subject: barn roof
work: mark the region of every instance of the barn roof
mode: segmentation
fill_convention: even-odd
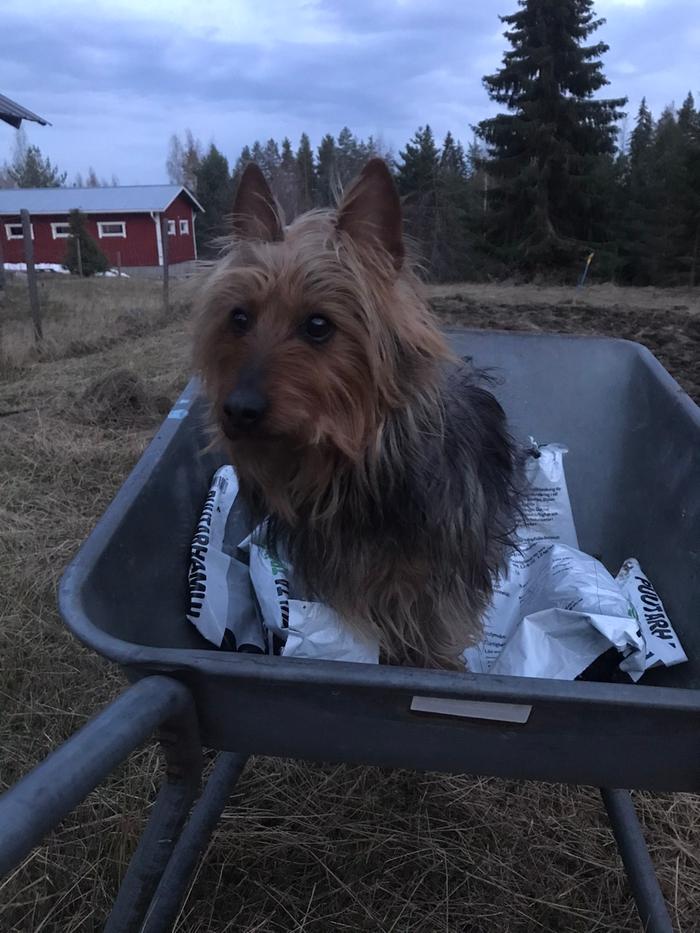
[[[197,210],[204,210],[196,199],[184,186],[172,185],[148,185],[81,188],[32,188],[0,190],[0,215],[17,215],[22,209],[26,209],[32,214],[67,214],[70,210],[78,209],[85,213],[120,213],[163,212],[183,192]]]
[[[21,124],[22,120],[36,122],[42,125],[50,125],[48,121],[37,115],[3,95],[0,93],[0,118],[15,128],[19,128]]]

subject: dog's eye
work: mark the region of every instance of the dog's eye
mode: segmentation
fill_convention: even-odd
[[[240,307],[234,307],[230,313],[229,321],[231,329],[237,334],[243,334],[247,332],[251,325],[251,318],[248,312],[244,309]]]
[[[323,316],[315,314],[308,317],[304,322],[302,326],[302,333],[304,337],[316,343],[322,343],[329,339],[335,329],[333,323]]]

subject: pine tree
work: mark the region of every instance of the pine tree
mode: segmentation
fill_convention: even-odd
[[[363,143],[357,140],[347,125],[339,132],[336,150],[336,159],[337,177],[341,188],[346,187],[357,175],[366,160],[366,151]]]
[[[306,133],[302,133],[296,155],[296,162],[299,197],[299,212],[302,213],[312,208],[314,203],[314,189],[315,171],[314,160],[309,138]]]
[[[279,169],[281,160],[279,148],[277,143],[274,139],[270,138],[263,149],[259,160],[255,159],[265,175],[270,185],[273,186]]]
[[[262,167],[264,160],[264,151],[262,146],[257,139],[253,144],[251,151],[251,158],[258,166]]]
[[[88,277],[98,272],[106,272],[110,266],[109,262],[87,230],[84,215],[78,210],[72,210],[69,215],[70,238],[68,242],[66,255],[63,264],[72,274],[79,274],[82,268],[82,275]],[[80,252],[80,264],[78,260],[78,248]]]
[[[282,142],[279,166],[273,187],[273,191],[282,209],[286,222],[290,222],[299,212],[299,196],[297,170],[297,163],[289,140],[286,136]]]
[[[689,92],[678,114],[678,123],[683,143],[684,184],[683,202],[683,253],[681,260],[684,281],[692,288],[700,282],[700,112],[696,109],[693,95]]]
[[[439,153],[434,138],[431,127],[427,126],[418,128],[413,137],[399,154],[400,161],[397,167],[397,184],[401,194],[411,195],[417,193],[421,195],[433,193],[435,189],[439,162]]]
[[[669,106],[665,108],[655,126],[651,152],[652,171],[653,175],[652,200],[654,215],[650,262],[652,283],[664,286],[680,284],[682,263],[680,259],[684,252],[684,236],[686,203],[685,142],[674,108]]]
[[[472,274],[474,257],[468,228],[470,200],[470,193],[466,159],[462,145],[447,131],[439,157],[437,184],[435,252],[433,257],[432,272],[437,279],[443,281],[459,281]]]
[[[418,244],[422,259],[432,266],[437,262],[439,165],[439,154],[430,125],[419,128],[400,154],[396,178],[399,192],[405,199],[405,215],[408,232]]]
[[[508,26],[505,36],[512,48],[504,54],[501,70],[483,78],[490,99],[506,106],[508,112],[479,123],[478,133],[488,146],[487,170],[493,186],[489,199],[491,242],[524,268],[531,270],[582,258],[592,242],[605,238],[607,218],[599,213],[606,198],[592,188],[597,159],[614,154],[617,126],[626,99],[594,99],[593,95],[607,84],[599,57],[609,48],[603,42],[585,46],[585,41],[604,21],[595,17],[591,0],[517,0],[521,9],[500,19]]]
[[[60,187],[65,184],[67,173],[59,171],[58,167],[53,165],[48,157],[44,158],[38,146],[28,144],[24,129],[19,129],[16,134],[15,149],[12,162],[8,168],[8,173],[13,185],[19,188]]]
[[[205,212],[198,217],[197,228],[197,245],[202,255],[212,255],[216,250],[215,239],[228,233],[227,219],[232,210],[232,184],[227,159],[212,142],[207,153],[202,160],[197,171],[197,197]]]
[[[295,164],[295,159],[290,140],[285,136],[282,142],[280,157],[280,166],[288,170],[292,168]]]
[[[614,231],[614,235],[619,244],[619,275],[624,283],[648,286],[652,279],[651,263],[653,250],[652,238],[655,219],[654,213],[655,187],[652,166],[652,146],[654,134],[654,120],[644,97],[640,105],[635,125],[630,137],[629,154],[621,163],[621,185],[624,202],[621,212],[621,221]]]
[[[641,102],[636,121],[635,127],[630,137],[629,154],[629,160],[631,169],[639,168],[647,161],[650,148],[653,140],[654,128],[652,115],[647,105],[645,96]]]
[[[246,165],[253,160],[252,153],[250,147],[246,145],[243,148],[235,164],[233,172],[234,187]]]
[[[327,133],[323,138],[318,148],[316,167],[316,206],[327,207],[334,205],[339,187],[337,169],[337,151],[334,137]]]

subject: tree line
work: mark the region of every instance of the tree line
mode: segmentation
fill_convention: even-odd
[[[99,177],[91,166],[84,177],[79,171],[69,184],[67,180],[67,172],[63,172],[47,157],[43,156],[39,147],[28,143],[25,130],[21,128],[16,132],[13,154],[11,160],[0,165],[0,188],[77,187],[98,187],[119,186],[119,180],[114,173],[109,181]]]
[[[214,255],[218,239],[227,233],[234,189],[242,168],[249,160],[259,163],[289,223],[301,211],[334,205],[340,191],[372,155],[386,158],[403,199],[407,230],[423,268],[437,281],[543,277],[549,280],[575,281],[592,253],[592,277],[630,285],[696,286],[700,277],[700,113],[690,92],[679,109],[671,103],[656,118],[643,99],[630,134],[620,131],[626,124],[626,98],[607,99],[599,94],[608,83],[600,60],[609,47],[590,38],[604,21],[595,15],[593,0],[518,0],[518,10],[502,19],[507,46],[500,68],[482,79],[486,93],[499,107],[499,114],[466,129],[472,140],[466,148],[451,131],[438,142],[428,124],[421,126],[396,155],[379,139],[361,139],[345,126],[336,137],[327,133],[315,148],[304,132],[295,147],[287,137],[248,144],[231,160],[212,142],[206,149],[190,131],[171,137],[166,163],[169,181],[189,187],[206,210],[196,223],[200,255]],[[65,177],[34,147],[25,147],[24,156],[4,170],[10,184],[65,184]]]
[[[274,139],[244,147],[232,166],[213,143],[205,151],[194,138],[185,160],[169,163],[169,180],[190,188],[207,211],[197,221],[201,255],[215,255],[218,238],[227,234],[233,195],[242,166],[253,160],[261,166],[288,222],[308,208],[332,206],[341,187],[353,178],[370,155],[379,154],[388,160],[404,203],[406,228],[418,260],[436,281],[482,280],[542,276],[549,280],[576,281],[590,252],[594,252],[593,277],[637,286],[697,286],[700,275],[700,116],[690,93],[679,110],[669,105],[655,121],[644,100],[629,138],[611,151],[590,159],[589,170],[568,176],[563,192],[550,191],[541,208],[530,200],[542,195],[531,181],[522,178],[523,193],[504,189],[495,162],[478,135],[466,149],[449,131],[439,144],[429,125],[419,127],[397,156],[357,139],[347,127],[336,138],[327,134],[315,152],[305,133],[294,150],[286,137],[279,145]]]

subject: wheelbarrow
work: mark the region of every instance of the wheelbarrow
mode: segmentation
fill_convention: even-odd
[[[520,678],[261,656],[215,650],[186,620],[189,545],[213,472],[223,463],[223,453],[207,449],[205,406],[194,380],[186,388],[128,479],[61,579],[58,604],[67,626],[81,641],[122,668],[132,686],[0,799],[0,875],[10,870],[129,753],[157,729],[167,762],[166,777],[107,921],[107,932],[170,930],[188,882],[249,755],[254,754],[592,785],[600,788],[643,926],[654,933],[673,930],[628,789],[699,791],[700,782],[700,411],[646,348],[630,342],[607,339],[460,331],[449,334],[456,351],[504,376],[497,392],[518,437],[568,444],[567,477],[581,548],[601,559],[615,573],[625,558],[636,555],[658,589],[690,660],[679,667],[648,671],[641,685]],[[201,793],[202,745],[220,752]]]

